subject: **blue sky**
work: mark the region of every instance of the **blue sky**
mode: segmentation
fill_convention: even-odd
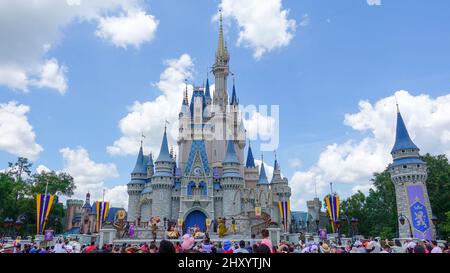
[[[346,113],[370,118],[389,110],[374,107],[377,102],[390,103],[395,91],[408,90],[398,94],[400,105],[411,102],[410,106],[404,105],[405,111],[412,114],[425,97],[430,104],[428,114],[433,115],[437,109],[445,109],[450,88],[450,32],[449,1],[382,0],[381,5],[370,5],[364,0],[341,1],[283,0],[281,10],[288,10],[287,19],[294,20],[296,27],[289,42],[266,52],[257,60],[254,55],[254,49],[243,44],[237,45],[240,30],[238,19],[232,15],[225,16],[225,34],[231,56],[231,69],[236,75],[237,93],[242,104],[280,105],[280,143],[277,153],[284,175],[297,183],[292,185],[297,208],[304,208],[303,202],[312,196],[310,181],[317,181],[321,196],[328,191],[327,183],[334,180],[337,191],[348,196],[357,185],[366,190],[372,168],[362,171],[350,182],[338,174],[329,178],[324,177],[332,172],[318,162],[320,155],[326,156],[327,146],[337,144],[339,148],[351,140],[349,150],[357,150],[358,144],[365,139],[373,141],[382,139],[387,147],[393,144],[395,135],[378,137],[376,131],[385,128],[394,129],[395,115],[386,121],[386,127],[373,124],[360,131],[356,121],[344,122]],[[139,8],[152,15],[159,22],[152,39],[135,46],[119,47],[95,34],[98,27],[97,19],[75,20],[59,24],[57,37],[49,41],[53,46],[38,59],[55,59],[61,67],[66,67],[67,90],[62,95],[53,88],[29,86],[28,92],[0,83],[0,104],[14,101],[31,109],[26,115],[36,137],[34,141],[43,147],[33,164],[56,170],[66,169],[60,150],[67,147],[72,150],[82,147],[88,152],[90,160],[98,164],[115,164],[118,175],[104,178],[104,187],[112,187],[126,184],[135,161],[135,155],[113,155],[107,152],[107,147],[123,135],[117,124],[131,112],[130,107],[136,101],[143,103],[154,99],[162,93],[154,84],[160,81],[160,75],[167,67],[163,60],[176,59],[186,53],[192,58],[194,75],[192,79],[198,86],[204,82],[207,68],[212,65],[217,42],[218,23],[212,19],[222,1],[180,1],[138,1]],[[450,146],[446,140],[449,118],[442,114],[436,128],[436,141],[429,140],[428,136],[418,134],[416,144],[425,148],[423,152],[448,153]],[[0,143],[0,169],[5,168],[8,161],[14,161],[19,154],[2,148]],[[19,39],[27,33],[14,33],[0,26],[3,39]],[[350,151],[342,155],[342,160],[326,161],[338,168],[353,168],[344,162]],[[374,109],[363,108],[357,104],[363,100],[368,100]],[[419,129],[428,125],[409,120],[411,127]],[[274,155],[265,152],[265,161],[272,164]],[[389,158],[388,154],[380,160],[383,166]],[[113,9],[108,15],[113,16],[121,12]],[[260,155],[256,143],[253,152]],[[302,164],[290,164],[295,160]],[[354,168],[366,168],[363,164]],[[375,156],[380,151],[372,151]]]

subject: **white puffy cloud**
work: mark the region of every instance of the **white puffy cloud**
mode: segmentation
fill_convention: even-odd
[[[17,102],[12,101],[7,103],[0,103],[0,149],[14,155],[26,157],[31,160],[35,160],[43,150],[42,146],[36,143],[36,136],[32,126],[29,122],[26,115],[30,110],[29,106],[21,104],[17,104]]]
[[[87,21],[95,23],[106,22],[110,19],[123,19],[127,26],[135,26],[139,34],[130,30],[128,38],[124,32],[125,28],[115,27],[107,28],[109,35],[104,38],[118,39],[124,44],[128,43],[135,45],[145,42],[151,41],[154,35],[155,26],[144,28],[142,22],[149,22],[149,18],[156,20],[145,12],[141,0],[113,0],[109,1],[99,0],[69,0],[65,1],[57,0],[38,0],[32,1],[22,0],[14,1],[0,1],[0,36],[3,40],[0,44],[0,84],[15,90],[26,92],[32,87],[47,88],[54,89],[61,93],[65,92],[67,88],[67,82],[65,74],[67,67],[59,65],[57,60],[48,55],[50,48],[59,45],[62,40],[64,28],[71,23],[78,23]],[[113,17],[118,14],[127,14],[123,17]]]
[[[359,112],[345,115],[344,124],[359,132],[363,135],[363,140],[350,139],[340,144],[336,143],[328,145],[320,155],[318,160],[312,167],[305,171],[298,171],[294,173],[290,181],[293,192],[292,200],[294,209],[304,208],[305,204],[302,200],[313,197],[315,185],[319,194],[323,195],[328,189],[329,181],[339,185],[347,184],[352,186],[352,192],[359,190],[367,193],[372,185],[370,179],[374,172],[382,172],[392,160],[390,152],[395,140],[396,114],[395,99],[393,95],[382,99],[373,104],[367,101],[359,101]],[[450,143],[449,139],[450,125],[450,95],[433,98],[424,94],[415,96],[405,91],[399,91],[394,94],[400,103],[401,112],[406,125],[412,139],[421,149],[422,153],[443,154],[450,155]],[[346,197],[351,193],[342,193]]]
[[[82,147],[79,147],[75,149],[67,148],[67,147],[60,150],[60,152],[63,158],[64,166],[63,171],[71,175],[74,179],[76,189],[73,198],[84,199],[87,192],[91,193],[91,201],[102,200],[103,189],[105,189],[105,201],[110,201],[112,206],[122,206],[127,209],[128,196],[126,192],[126,186],[117,186],[109,188],[105,185],[105,181],[109,179],[119,177],[116,165],[112,163],[99,163],[95,162],[91,159],[87,150]]]
[[[237,44],[250,48],[254,51],[253,55],[255,59],[260,59],[266,53],[278,48],[288,46],[293,37],[296,29],[296,21],[288,18],[289,11],[283,8],[281,0],[267,0],[263,1],[257,0],[222,0],[219,7],[222,9],[224,18],[230,18],[235,20],[239,28],[239,35]],[[218,19],[216,14],[215,19]]]
[[[128,199],[127,186],[125,185],[119,185],[105,190],[105,200],[110,202],[111,206],[120,207],[126,209],[124,210],[128,210]]]
[[[118,16],[105,17],[100,19],[96,35],[104,39],[108,40],[116,46],[126,48],[129,44],[137,48],[144,42],[149,42],[154,38],[157,27],[159,23],[154,16],[145,13],[145,11],[140,10],[136,11],[130,11],[126,14]]]
[[[377,6],[381,5],[381,0],[366,0],[368,5],[372,6],[376,5]]]
[[[139,141],[142,133],[146,136],[144,140],[144,147],[148,153],[151,150],[156,157],[159,152],[160,147],[165,124],[165,120],[169,121],[168,131],[169,143],[175,146],[178,133],[178,117],[185,87],[184,80],[192,78],[193,68],[193,63],[191,57],[187,54],[183,54],[177,59],[165,60],[166,68],[160,76],[160,80],[153,85],[162,93],[152,101],[140,102],[136,101],[130,108],[128,114],[120,120],[119,126],[122,136],[111,145],[107,147],[107,152],[112,155],[136,155],[139,149]],[[192,85],[187,88],[192,95]]]
[[[49,168],[44,165],[40,164],[42,165],[38,165],[40,166],[36,167],[36,171],[35,172],[40,174],[41,173],[46,173],[52,171]]]
[[[64,66],[59,66],[58,61],[53,58],[46,61],[41,68],[41,71],[39,79],[35,84],[37,86],[41,88],[44,87],[55,89],[62,94],[66,93],[67,87],[67,80],[65,74],[67,72],[67,68]]]

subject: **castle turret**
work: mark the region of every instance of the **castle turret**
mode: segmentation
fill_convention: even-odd
[[[250,144],[249,145],[247,156],[246,163],[244,170],[245,184],[247,188],[255,188],[258,180],[259,180],[258,168],[256,167],[252,150]]]
[[[397,104],[397,117],[396,138],[394,146],[391,152],[393,158],[393,162],[389,167],[389,171],[391,175],[391,179],[394,184],[396,196],[396,200],[398,217],[399,237],[404,238],[412,237],[420,239],[426,239],[431,240],[435,235],[435,228],[431,224],[432,211],[426,187],[427,173],[427,167],[425,162],[420,159],[419,153],[419,149],[412,141],[407,130]]]
[[[146,162],[148,161],[144,159],[142,144],[141,142],[141,146],[139,150],[138,155],[135,166],[131,174],[131,179],[127,186],[127,191],[129,196],[127,221],[134,222],[139,217],[138,212],[139,208],[139,203],[140,195],[144,188],[146,184],[147,180],[147,167]]]
[[[155,172],[152,178],[151,184],[153,192],[152,202],[152,216],[158,216],[162,218],[166,217],[167,219],[171,219],[172,189],[174,185],[174,171],[175,163],[169,152],[166,130],[165,128],[160,150],[159,156],[155,162]]]
[[[223,162],[223,174],[221,182],[221,186],[223,190],[223,215],[226,217],[230,217],[237,214],[241,213],[241,202],[240,189],[244,187],[244,181],[242,176],[240,172],[240,163],[236,155],[234,144],[232,140],[228,140],[227,145],[227,150],[225,158]]]
[[[271,190],[273,198],[273,205],[278,208],[278,202],[284,202],[289,201],[291,194],[291,190],[288,184],[288,179],[281,176],[281,170],[275,153],[274,167],[273,176],[270,185]],[[280,223],[282,218],[279,210],[274,210],[273,214],[276,219],[280,219]]]

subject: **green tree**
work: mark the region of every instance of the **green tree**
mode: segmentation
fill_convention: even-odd
[[[16,163],[8,163],[9,171],[5,174],[0,174],[0,221],[3,221],[7,216],[15,220],[21,215],[25,215],[26,223],[22,230],[22,234],[35,234],[36,230],[36,202],[35,200],[36,194],[45,192],[45,188],[48,181],[48,194],[54,194],[59,193],[69,197],[72,196],[75,189],[75,185],[72,177],[65,173],[45,172],[32,174],[31,170],[32,164],[25,158],[20,157]],[[63,231],[63,221],[65,213],[63,205],[58,203],[57,196],[49,217],[47,228],[53,228],[58,232]],[[4,232],[6,230],[2,227]]]
[[[392,238],[398,236],[397,217],[395,191],[389,172],[386,170],[381,173],[375,173],[372,181],[373,187],[366,196],[360,192],[353,195],[342,202],[342,212],[349,217],[356,217],[360,220],[359,229],[360,233],[367,236],[380,236],[383,238]],[[440,222],[440,226],[441,238],[447,238],[450,234],[450,230],[445,227],[450,227],[450,221],[449,217],[450,209],[450,165],[445,155],[434,156],[427,154],[421,158],[428,164],[428,177],[426,185],[434,215],[436,215]]]

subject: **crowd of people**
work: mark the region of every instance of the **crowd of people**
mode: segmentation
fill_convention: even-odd
[[[134,245],[125,243],[120,245],[107,244],[100,246],[94,242],[87,244],[80,244],[78,239],[59,238],[53,246],[39,246],[34,243],[21,243],[20,239],[15,241],[7,247],[0,243],[0,253],[4,252],[15,253],[39,253],[43,254],[48,253],[450,253],[448,243],[443,244],[428,240],[418,241],[406,240],[403,244],[397,240],[392,242],[387,240],[381,241],[377,238],[370,238],[366,240],[346,241],[343,246],[327,241],[316,242],[311,239],[309,242],[300,241],[296,244],[289,242],[281,242],[277,245],[273,245],[267,230],[262,230],[262,239],[256,240],[254,234],[248,242],[243,240],[237,241],[225,240],[212,242],[208,235],[201,241],[196,240],[191,234],[184,234],[180,241],[161,240],[158,245],[156,241]]]

